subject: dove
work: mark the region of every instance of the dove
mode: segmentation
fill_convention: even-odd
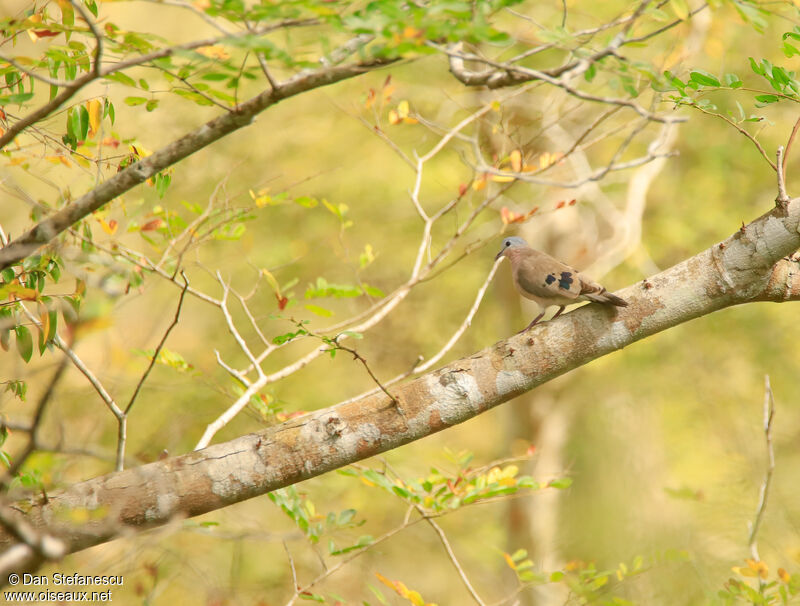
[[[514,285],[522,296],[537,303],[541,311],[522,332],[527,331],[541,320],[549,306],[559,306],[558,310],[552,319],[558,317],[564,310],[567,305],[581,301],[588,301],[621,307],[625,307],[629,304],[623,299],[607,291],[604,287],[573,268],[544,253],[529,247],[525,240],[519,237],[508,237],[503,240],[501,251],[496,255],[496,259],[505,256],[511,263]]]

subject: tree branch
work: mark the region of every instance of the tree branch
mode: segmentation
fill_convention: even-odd
[[[150,178],[157,173],[229,134],[252,123],[256,115],[283,100],[305,92],[341,81],[388,64],[390,61],[377,59],[373,61],[305,71],[281,83],[278,88],[265,91],[245,102],[231,111],[212,120],[125,169],[65,207],[40,222],[27,232],[0,250],[0,271],[26,257],[77,222],[115,198]]]
[[[32,527],[63,540],[70,552],[108,541],[131,528],[139,529],[165,524],[177,517],[198,515],[284,487],[416,440],[472,418],[577,367],[654,334],[714,311],[746,302],[800,300],[800,287],[792,276],[798,273],[796,262],[784,257],[800,248],[800,198],[783,207],[776,207],[718,244],[662,272],[619,292],[630,304],[626,308],[610,310],[592,303],[524,334],[512,336],[469,357],[460,359],[392,390],[404,410],[402,415],[383,392],[354,401],[333,406],[261,431],[197,451],[82,482],[48,495],[47,502],[33,499],[18,503]],[[65,522],[71,509],[103,511],[82,525]],[[0,545],[7,550],[19,541],[6,531],[0,534]]]

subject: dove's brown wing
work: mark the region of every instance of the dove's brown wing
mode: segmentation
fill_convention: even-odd
[[[577,299],[582,293],[582,284],[577,271],[544,253],[529,248],[521,253],[515,272],[515,279],[521,291],[544,301],[552,301],[552,305],[559,305]]]

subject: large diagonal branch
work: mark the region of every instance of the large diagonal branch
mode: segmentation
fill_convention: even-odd
[[[26,257],[70,227],[110,201],[145,181],[160,171],[178,162],[229,134],[250,124],[259,113],[283,100],[305,92],[344,80],[385,65],[390,61],[380,59],[368,62],[328,67],[303,72],[281,83],[278,87],[267,90],[241,104],[232,110],[212,120],[128,167],[68,205],[44,219],[27,232],[0,250],[0,271]]]
[[[396,404],[383,392],[321,410],[271,428],[181,456],[88,480],[47,496],[15,504],[35,530],[60,538],[71,552],[107,541],[130,530],[162,525],[175,518],[203,514],[315,476],[402,445],[467,420],[579,366],[663,330],[723,308],[747,302],[800,300],[800,266],[788,256],[800,247],[800,198],[777,207],[723,241],[663,272],[619,292],[629,303],[628,308],[611,310],[592,304],[431,372],[392,390]],[[0,533],[0,543],[5,549],[26,547],[8,532]],[[90,522],[70,524],[70,510],[91,510]]]

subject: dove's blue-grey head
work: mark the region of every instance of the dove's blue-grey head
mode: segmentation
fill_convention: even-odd
[[[524,248],[529,247],[524,238],[514,236],[505,238],[502,243],[502,247],[500,251],[495,258],[498,259],[505,254],[508,249],[521,247]]]

